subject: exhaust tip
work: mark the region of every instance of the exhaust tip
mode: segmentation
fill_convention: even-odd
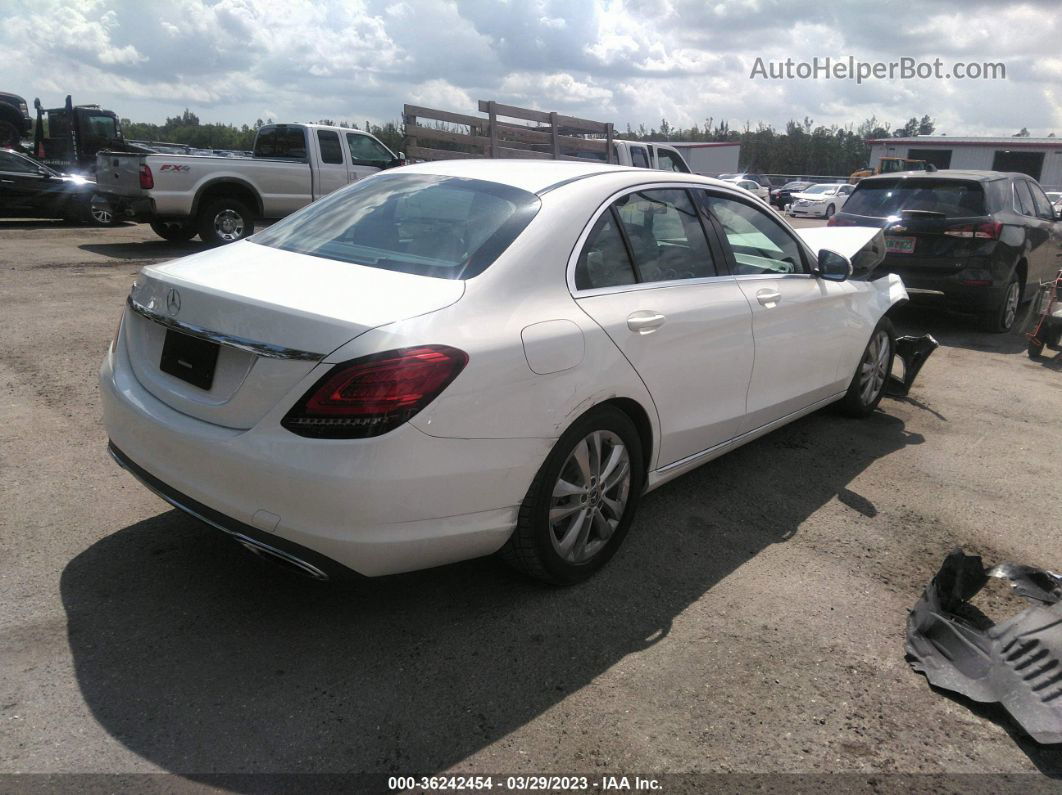
[[[326,573],[316,566],[291,554],[240,534],[234,534],[235,540],[250,552],[258,557],[299,575],[323,582],[330,579]]]

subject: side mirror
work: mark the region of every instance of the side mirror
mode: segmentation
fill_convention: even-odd
[[[46,169],[38,166],[37,171],[38,175],[43,177],[48,180],[51,176],[51,173]]]
[[[821,249],[818,253],[816,268],[814,275],[825,280],[839,282],[847,280],[853,274],[853,267],[851,262],[847,257],[828,249]]]
[[[1057,207],[1054,212],[1055,219],[1058,220],[1062,220],[1062,207]]]

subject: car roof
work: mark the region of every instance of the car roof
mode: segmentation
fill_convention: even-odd
[[[400,169],[404,173],[422,173],[484,180],[507,185],[533,193],[541,193],[584,178],[605,174],[628,173],[666,181],[673,177],[709,184],[729,184],[690,173],[665,171],[601,163],[597,161],[573,161],[545,159],[484,159],[441,160],[411,165]]]
[[[865,177],[862,181],[866,182],[886,180],[892,178],[915,178],[948,179],[985,182],[1017,176],[1023,177],[1027,175],[985,170],[972,170],[943,169],[930,172],[920,170],[888,173]]]

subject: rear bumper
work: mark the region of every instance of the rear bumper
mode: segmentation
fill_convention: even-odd
[[[225,531],[269,544],[327,572],[331,560],[368,577],[410,571],[490,554],[504,545],[516,523],[518,507],[552,443],[542,439],[448,439],[432,437],[408,424],[374,439],[320,440],[302,438],[283,429],[272,414],[246,432],[225,428],[179,413],[151,395],[134,377],[120,337],[116,352],[107,355],[99,374],[104,422],[114,454],[131,473],[172,504]]]
[[[149,221],[155,219],[155,203],[150,197],[132,197],[103,193],[99,193],[92,198],[92,207],[109,208],[115,217],[141,221]]]
[[[918,263],[908,258],[887,255],[878,272],[891,272],[901,276],[913,303],[942,305],[957,311],[976,312],[992,310],[998,307],[1011,277],[1011,270],[985,258],[970,258],[963,261],[964,267],[956,271],[954,267],[955,259],[945,259],[950,268],[946,269],[936,262]]]

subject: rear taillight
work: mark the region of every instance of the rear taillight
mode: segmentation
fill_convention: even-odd
[[[857,225],[857,221],[843,218],[839,218],[835,215],[828,218],[826,225],[829,226],[853,226]]]
[[[468,362],[467,354],[455,348],[439,345],[430,345],[389,351],[360,358],[334,367],[318,381],[282,420],[283,427],[299,435],[320,438],[361,438],[381,435],[408,421],[439,395],[457,376]]]
[[[957,225],[944,230],[943,234],[947,236],[972,239],[989,239],[994,240],[999,239],[1003,224],[998,222],[990,221],[977,223]]]
[[[154,188],[154,182],[152,173],[149,166],[145,163],[142,163],[139,168],[139,183],[141,189],[150,189]]]

